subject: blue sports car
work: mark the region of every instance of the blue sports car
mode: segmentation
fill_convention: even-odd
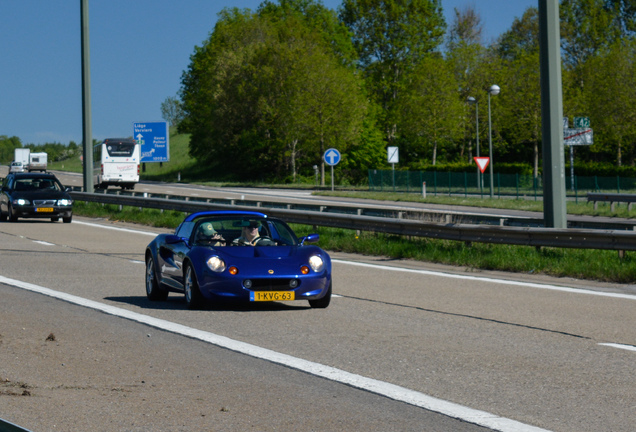
[[[318,240],[318,233],[299,238],[285,222],[258,212],[228,211],[208,211],[195,213],[186,217],[173,234],[160,234],[148,245],[145,253],[146,269],[145,283],[147,297],[151,300],[166,300],[170,291],[184,293],[188,309],[200,308],[210,301],[221,300],[235,300],[249,302],[308,300],[312,308],[325,308],[329,305],[332,293],[331,262],[329,255],[317,246],[307,244]]]

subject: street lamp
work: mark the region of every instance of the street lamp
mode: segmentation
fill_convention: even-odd
[[[476,156],[480,158],[479,137],[479,129],[478,106],[478,101],[474,97],[470,96],[467,98],[467,102],[472,105],[475,105],[476,111]],[[480,170],[478,165],[477,170],[477,182],[478,186],[483,194],[483,183],[480,174]]]
[[[489,133],[489,156],[490,160],[489,163],[490,167],[489,171],[490,177],[490,195],[491,199],[494,198],[493,166],[494,165],[493,160],[492,138],[491,115],[491,102],[490,104],[491,95],[498,95],[500,91],[500,87],[497,85],[492,85],[488,90],[488,111]]]

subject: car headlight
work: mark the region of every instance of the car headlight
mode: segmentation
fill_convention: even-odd
[[[206,263],[207,265],[212,271],[217,272],[222,272],[225,270],[226,266],[225,262],[220,258],[217,256],[213,256],[208,259]]]
[[[323,259],[319,256],[313,256],[309,258],[309,264],[313,270],[313,271],[318,272],[319,272],[323,269],[324,265]]]
[[[58,206],[68,206],[72,205],[73,201],[70,199],[61,199],[59,200],[58,201]]]
[[[30,205],[30,201],[26,199],[20,198],[18,199],[14,199],[12,202],[13,205],[23,206],[26,205]]]

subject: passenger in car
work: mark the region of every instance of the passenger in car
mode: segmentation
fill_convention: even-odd
[[[215,230],[210,222],[202,223],[198,229],[195,241],[199,244],[203,244],[211,246],[225,246],[226,242],[224,238]]]

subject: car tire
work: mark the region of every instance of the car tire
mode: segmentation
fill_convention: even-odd
[[[200,291],[195,272],[191,264],[187,264],[185,269],[184,278],[184,290],[185,298],[188,309],[193,310],[200,309],[205,305],[205,300]]]
[[[322,298],[314,300],[309,300],[309,305],[310,303],[311,308],[326,308],[329,306],[332,294],[332,284],[331,281],[328,289],[327,292]]]
[[[18,219],[13,210],[12,205],[9,205],[8,208],[8,218],[10,222],[16,222]]]
[[[146,259],[146,276],[145,281],[147,298],[152,301],[165,301],[167,298],[169,293],[166,289],[161,286],[155,266],[154,261],[150,254]]]
[[[7,220],[7,214],[3,213],[0,208],[0,221],[4,222],[5,221]]]
[[[63,217],[62,219],[64,224],[65,223],[71,223],[72,221],[72,215],[68,217]]]

